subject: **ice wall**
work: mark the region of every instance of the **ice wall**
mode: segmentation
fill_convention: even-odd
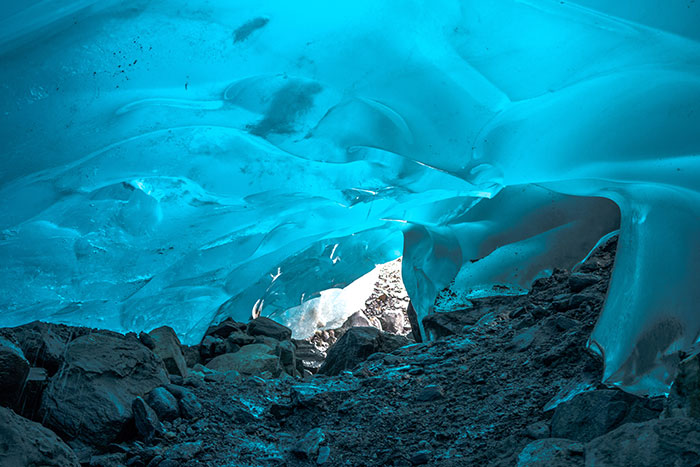
[[[694,286],[700,266],[700,6],[684,1],[563,2],[546,0],[503,1],[203,2],[164,0],[113,2],[35,0],[24,4],[4,4],[0,32],[0,326],[41,319],[127,330],[147,329],[168,323],[188,342],[196,342],[209,322],[230,315],[243,320],[253,311],[276,315],[317,297],[322,290],[345,286],[378,264],[404,254],[403,279],[419,315],[430,313],[437,293],[450,283],[463,290],[483,290],[499,283],[517,291],[553,267],[572,267],[605,233],[620,227],[618,259],[606,306],[590,343],[605,358],[605,381],[636,392],[664,393],[673,375],[675,362],[698,341],[700,289]]]

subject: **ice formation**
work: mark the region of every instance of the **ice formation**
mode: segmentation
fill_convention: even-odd
[[[341,288],[379,264],[404,254],[403,279],[419,315],[430,313],[436,296],[446,285],[464,291],[485,290],[497,283],[518,291],[553,267],[573,267],[602,236],[620,227],[620,244],[608,301],[589,344],[605,358],[605,381],[639,393],[664,393],[681,352],[691,352],[700,332],[700,198],[700,7],[684,0],[631,2],[526,0],[484,1],[235,2],[34,0],[5,5],[0,27],[0,278],[0,326],[40,319],[126,330],[172,325],[187,343],[196,341],[210,322],[230,315],[243,320],[253,312],[277,316],[330,288]]]

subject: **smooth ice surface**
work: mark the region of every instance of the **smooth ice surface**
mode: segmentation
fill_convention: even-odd
[[[520,0],[296,2],[30,0],[26,2],[1,1],[0,36],[0,326],[41,319],[124,330],[148,329],[167,323],[188,343],[197,341],[210,322],[229,316],[245,320],[252,312],[277,315],[319,296],[321,291],[345,286],[376,266],[404,254],[403,279],[419,316],[431,312],[436,295],[448,285],[468,295],[499,285],[517,293],[553,267],[573,267],[605,233],[620,228],[620,244],[608,300],[590,343],[605,359],[605,381],[635,392],[664,393],[672,378],[679,351],[690,349],[699,337],[700,202],[700,5],[686,1]]]

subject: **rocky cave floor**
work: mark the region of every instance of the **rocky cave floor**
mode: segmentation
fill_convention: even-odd
[[[324,358],[310,342],[291,341],[289,330],[262,318],[245,324],[228,321],[211,328],[200,346],[180,347],[167,327],[138,336],[36,323],[0,332],[1,403],[14,409],[0,408],[0,465],[162,466],[306,466],[310,465],[387,466],[435,465],[440,466],[560,466],[607,465],[700,466],[700,385],[697,357],[686,362],[670,398],[645,399],[600,385],[602,364],[584,347],[603,304],[616,246],[614,239],[599,248],[575,274],[557,269],[551,277],[537,280],[527,295],[475,299],[461,310],[431,315],[423,323],[435,340],[419,343],[369,327],[348,328]],[[16,378],[25,379],[18,390]]]

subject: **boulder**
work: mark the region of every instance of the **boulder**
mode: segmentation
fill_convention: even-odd
[[[639,422],[660,417],[661,407],[654,409],[650,401],[616,390],[596,390],[579,394],[571,399],[558,405],[554,412],[551,423],[551,436],[555,438],[568,438],[576,441],[587,442],[616,428],[624,423],[633,422]]]
[[[236,345],[240,347],[254,343],[255,343],[256,339],[252,336],[238,331],[233,331],[226,339],[228,343]]]
[[[233,320],[229,318],[225,320],[217,325],[211,326],[207,331],[205,335],[212,336],[220,338],[225,339],[231,334],[235,332],[245,333],[247,326],[245,323],[240,323]]]
[[[228,352],[228,346],[226,341],[218,337],[212,336],[205,336],[200,344],[199,349],[201,357],[203,359],[203,363],[217,356],[224,354]]]
[[[700,418],[700,356],[697,355],[680,363],[678,373],[672,386],[666,403],[665,414],[668,417],[687,417]]]
[[[281,369],[281,363],[274,349],[264,344],[253,344],[242,347],[237,353],[229,353],[221,355],[211,360],[205,367],[224,373],[233,370],[245,375],[259,375],[266,371],[270,372],[275,376],[279,376]]]
[[[19,346],[14,342],[6,338],[0,337],[0,405],[5,406],[15,406],[19,400],[27,377],[30,370],[30,365]]]
[[[179,407],[179,411],[183,418],[190,419],[198,418],[202,415],[203,409],[201,404],[194,393],[188,389],[178,385],[173,384],[169,384],[164,387],[177,399]]]
[[[124,425],[133,415],[131,405],[134,399],[169,381],[161,360],[136,339],[110,334],[95,333],[78,338],[70,343],[66,351],[65,361],[59,373],[53,378],[44,392],[40,412],[45,425],[68,439],[75,439],[91,446],[106,446],[120,434]]]
[[[349,329],[328,351],[326,358],[318,372],[322,374],[337,375],[346,370],[351,370],[375,352],[390,352],[409,343],[407,338],[383,332],[373,327],[357,327]]]
[[[325,440],[325,434],[321,428],[314,428],[306,433],[304,437],[295,443],[292,449],[292,453],[299,458],[304,459],[315,459],[319,452],[320,446]]]
[[[174,395],[163,387],[156,387],[147,394],[146,401],[151,408],[155,411],[160,420],[169,421],[176,419],[179,415],[179,409],[177,400]]]
[[[553,438],[547,438],[531,442],[519,453],[517,467],[584,467],[584,447],[582,443],[567,439]]]
[[[37,423],[26,419],[16,414],[11,410],[0,406],[0,466],[31,466],[80,467],[79,462],[72,450],[53,432]]]
[[[247,333],[252,336],[265,336],[273,338],[279,341],[291,339],[292,334],[292,330],[266,317],[259,317],[248,322],[247,329]]]
[[[31,366],[45,368],[50,376],[54,375],[62,365],[68,343],[74,339],[92,332],[92,329],[67,326],[36,321],[9,330],[19,345]],[[107,331],[99,331],[103,333],[110,333]]]
[[[586,466],[652,467],[661,466],[696,466],[700,464],[700,420],[685,418],[652,419],[641,423],[628,423],[608,433],[589,442],[585,449]]]
[[[136,397],[132,403],[132,409],[134,416],[134,421],[137,431],[142,439],[148,442],[153,438],[155,434],[161,430],[160,426],[160,422],[156,413],[141,397]]]
[[[187,376],[187,365],[182,350],[180,341],[173,329],[167,326],[163,326],[153,330],[148,333],[155,343],[154,353],[162,359],[169,374],[172,374],[184,377]]]

